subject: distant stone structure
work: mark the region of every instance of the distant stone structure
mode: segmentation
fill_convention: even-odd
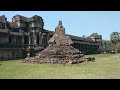
[[[34,57],[36,54],[37,53],[45,49],[49,46],[47,45],[54,42],[50,41],[49,40],[53,37],[54,33],[54,31],[51,31],[44,28],[44,20],[41,16],[35,15],[31,17],[27,17],[20,15],[16,15],[12,17],[12,21],[11,22],[6,19],[8,18],[4,16],[6,15],[2,15],[1,17],[0,15],[0,60],[6,60],[11,59],[9,60],[16,59],[24,59],[27,57]],[[81,53],[87,54],[100,53],[102,49],[102,36],[99,35],[95,33],[88,37],[83,37],[66,34],[64,35],[69,36],[69,38],[73,41],[68,43],[71,44],[72,44],[73,47],[81,51]],[[55,32],[59,32],[60,31],[56,31],[59,27],[63,28],[62,24],[62,21],[59,21],[59,23],[58,28],[57,26]],[[63,29],[63,33],[65,33],[65,30]],[[56,42],[62,42],[58,40],[57,40]],[[63,39],[63,37],[59,37],[62,39]],[[60,33],[56,34],[58,35]],[[81,32],[83,31],[82,29]],[[54,37],[56,37],[55,35]],[[47,42],[49,41],[49,43]],[[65,40],[64,42],[66,42]],[[63,43],[63,40],[62,41]]]
[[[62,21],[59,21],[59,23],[55,30],[55,32],[52,38],[48,41],[49,45],[46,49],[38,53],[37,54],[35,57],[29,57],[25,59],[25,62],[44,63],[79,63],[84,61],[83,54],[80,54],[80,52],[77,48],[76,50],[72,45],[73,44],[72,40],[68,37],[70,36],[66,36],[65,33],[65,29],[62,25]]]

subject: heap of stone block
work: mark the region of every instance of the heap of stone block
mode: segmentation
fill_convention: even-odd
[[[28,62],[41,63],[61,63],[59,64],[66,63],[79,63],[84,61],[84,55],[79,53],[81,52],[77,49],[76,49],[72,46],[73,42],[72,41],[69,37],[70,36],[66,36],[65,33],[65,29],[62,25],[62,21],[59,21],[59,23],[55,30],[55,32],[52,38],[48,41],[49,45],[47,48],[42,51],[38,53],[37,53],[35,57],[26,58],[25,60]]]

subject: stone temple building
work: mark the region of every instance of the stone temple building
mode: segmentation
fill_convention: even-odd
[[[20,59],[25,58],[29,56],[30,57],[34,56],[37,52],[44,50],[48,45],[48,41],[50,40],[54,33],[54,31],[49,31],[51,30],[44,29],[44,22],[41,16],[35,15],[32,17],[27,17],[19,15],[17,15],[13,16],[12,21],[12,22],[7,21],[7,18],[3,15],[1,16],[0,17],[0,60],[5,59]],[[77,49],[81,51],[82,53],[87,54],[96,53],[100,53],[102,49],[102,36],[97,34],[98,33],[93,33],[93,34],[86,38],[85,37],[81,37],[65,34],[68,36],[69,36],[73,43],[72,46]]]

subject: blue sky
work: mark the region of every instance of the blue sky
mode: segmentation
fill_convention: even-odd
[[[93,33],[97,33],[102,35],[103,39],[108,40],[110,39],[110,36],[111,32],[117,31],[115,32],[120,32],[120,11],[0,11],[0,15],[5,15],[7,17],[8,21],[11,21],[13,16],[17,14],[22,15],[28,17],[32,17],[33,15],[37,15],[41,16],[44,20],[45,25],[44,28],[49,30],[54,31],[56,26],[58,25],[58,21],[61,20],[62,20],[63,24],[64,28],[65,26],[66,34],[68,34],[80,36],[84,36],[82,35],[88,36]]]

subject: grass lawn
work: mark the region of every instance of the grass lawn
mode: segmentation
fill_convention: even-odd
[[[78,64],[71,64],[73,65],[68,64],[65,66],[58,64],[35,64],[21,63],[21,60],[12,60],[0,61],[0,79],[120,79],[120,54],[98,54],[94,55],[88,55],[96,58],[96,61],[94,62],[85,62]]]

